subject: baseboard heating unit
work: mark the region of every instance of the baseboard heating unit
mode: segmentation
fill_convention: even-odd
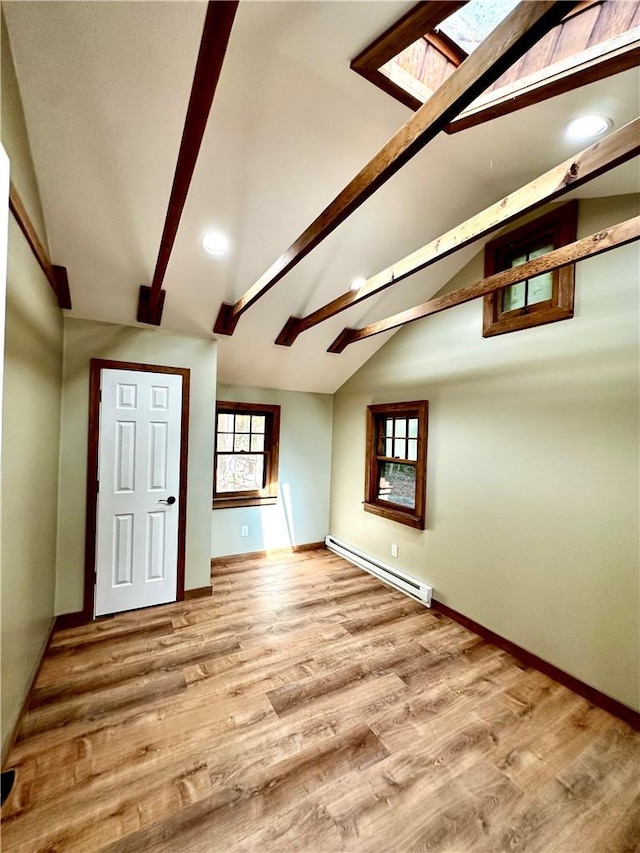
[[[373,575],[383,582],[408,595],[428,607],[431,607],[432,587],[393,567],[387,565],[373,558],[361,551],[328,534],[325,539],[325,544],[330,550]]]

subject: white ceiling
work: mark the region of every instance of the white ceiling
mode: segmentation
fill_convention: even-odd
[[[166,297],[162,328],[185,334],[214,337],[211,330],[222,301],[235,301],[279,256],[410,115],[410,111],[348,69],[350,60],[415,3],[411,2],[260,2],[241,0],[207,129],[165,280]],[[135,326],[139,284],[150,284],[162,232],[206,8],[202,2],[76,2],[3,0],[41,194],[53,263],[67,266],[75,316]],[[566,121],[581,113],[604,113],[619,127],[639,115],[640,77],[637,68],[451,137],[442,133],[241,318],[233,338],[219,337],[219,382],[332,393],[390,337],[384,334],[349,347],[339,356],[325,350],[345,325],[359,326],[427,299],[476,253],[479,243],[300,336],[291,349],[272,344],[289,315],[307,313],[344,292],[355,276],[370,276],[579,150],[562,139]],[[638,191],[638,169],[635,161],[588,185],[576,195],[602,195]],[[210,259],[199,246],[203,232],[211,227],[227,233],[233,248],[226,259]]]

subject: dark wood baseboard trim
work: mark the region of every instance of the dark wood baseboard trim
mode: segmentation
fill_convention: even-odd
[[[212,586],[205,586],[205,587],[190,589],[184,591],[184,600],[189,600],[201,598],[206,597],[210,597],[212,594]]]
[[[87,618],[84,611],[78,611],[58,615],[55,620],[54,630],[63,630],[77,627],[86,624],[93,620]]]
[[[267,557],[282,556],[308,551],[322,549],[326,547],[325,542],[320,542],[308,543],[264,551],[247,552],[240,554],[216,557],[211,558],[211,567],[221,564],[240,562],[249,559],[258,559]]]
[[[478,623],[443,603],[433,599],[432,607],[513,656],[526,665],[534,668],[581,696],[594,705],[619,718],[637,730],[640,730],[640,712],[637,711],[594,688],[523,648]]]
[[[25,715],[33,689],[41,670],[45,657],[50,645],[56,626],[56,618],[52,617],[45,641],[43,645],[37,665],[34,670],[33,674],[23,700],[20,710],[13,728],[9,737],[2,751],[1,766],[2,773],[9,769],[6,765],[7,760],[13,748]]]

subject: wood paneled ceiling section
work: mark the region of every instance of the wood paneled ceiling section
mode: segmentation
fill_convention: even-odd
[[[582,0],[573,10],[497,80],[469,107],[446,128],[447,132],[455,132],[522,108],[586,84],[637,66],[640,59],[640,3],[635,0]],[[466,58],[467,53],[437,26],[467,4],[463,2],[420,3],[352,61],[351,68],[413,110],[417,110]]]

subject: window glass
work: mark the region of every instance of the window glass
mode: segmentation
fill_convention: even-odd
[[[262,455],[239,455],[219,456],[217,461],[216,482],[216,491],[221,492],[231,492],[257,490],[261,489],[263,484],[264,461]]]
[[[234,414],[220,414],[218,418],[218,428],[219,432],[233,432],[234,426]]]
[[[416,477],[415,466],[403,464],[384,462],[380,463],[378,489],[378,499],[387,501],[407,507],[415,508],[415,481]]]
[[[260,434],[254,435],[251,436],[251,451],[255,452],[264,450],[264,435]]]
[[[235,428],[236,432],[246,433],[250,432],[251,416],[242,414],[235,415]]]
[[[502,299],[502,311],[505,312],[525,307],[525,283],[524,282],[504,288]]]
[[[233,449],[235,453],[244,452],[248,452],[250,449],[250,436],[247,434],[236,434],[234,441],[234,447]]]
[[[233,452],[233,435],[229,433],[218,433],[217,442],[217,452]]]
[[[527,304],[533,304],[552,299],[553,285],[552,273],[545,273],[528,280],[528,291]]]

